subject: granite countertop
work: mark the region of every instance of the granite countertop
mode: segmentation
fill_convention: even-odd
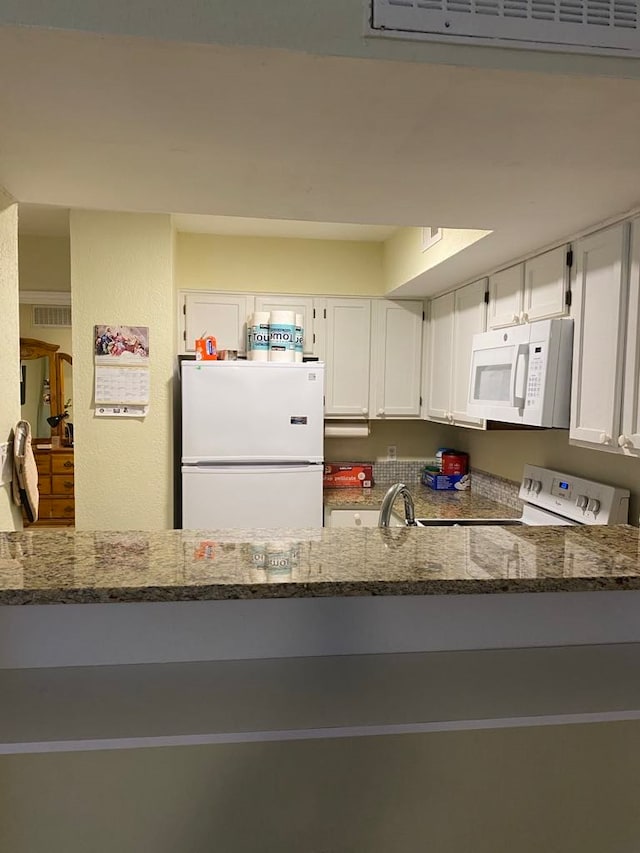
[[[407,484],[414,500],[416,518],[486,518],[490,519],[501,518],[517,518],[522,514],[522,510],[516,510],[478,495],[472,491],[436,491],[420,484]],[[379,509],[385,494],[391,484],[377,484],[370,488],[338,489],[324,489],[324,506],[328,509]],[[396,509],[401,515],[402,511],[402,500],[398,499]]]
[[[71,603],[145,602],[331,596],[472,594],[640,589],[639,529],[628,526],[532,527],[477,527],[391,528],[255,531],[82,532],[44,529],[0,534],[0,605]]]

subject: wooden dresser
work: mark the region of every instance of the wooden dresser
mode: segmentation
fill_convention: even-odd
[[[74,484],[74,451],[72,447],[49,448],[42,448],[34,443],[33,449],[39,475],[39,517],[37,522],[30,526],[73,526],[75,521]]]

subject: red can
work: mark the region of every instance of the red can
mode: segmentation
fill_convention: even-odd
[[[469,458],[467,453],[456,451],[447,451],[442,453],[442,474],[447,475],[463,475],[468,473]]]

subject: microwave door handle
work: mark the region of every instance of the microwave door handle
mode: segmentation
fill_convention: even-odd
[[[526,382],[528,363],[529,347],[528,343],[522,343],[517,345],[512,367],[511,386],[511,399],[510,403],[512,407],[520,409],[524,408],[525,404],[526,387],[522,389],[524,394],[517,395],[518,387],[518,379],[520,375],[520,367],[522,364],[522,374]]]

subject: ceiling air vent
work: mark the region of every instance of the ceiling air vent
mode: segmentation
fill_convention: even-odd
[[[559,50],[586,53],[640,56],[640,38],[638,16],[638,0],[372,0],[370,33],[405,38],[490,44],[541,50]]]
[[[32,323],[34,326],[47,327],[71,327],[71,305],[32,305]]]

